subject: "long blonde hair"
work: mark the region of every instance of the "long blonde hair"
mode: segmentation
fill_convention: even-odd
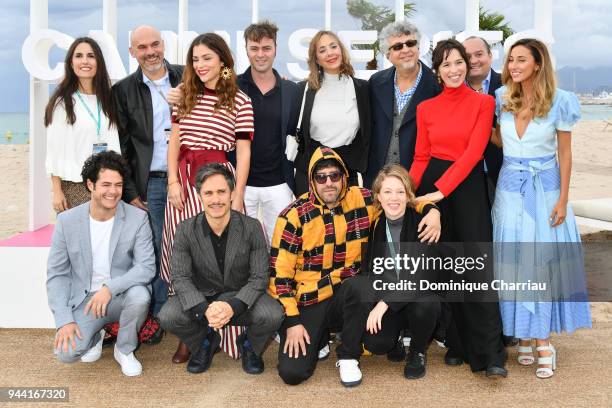
[[[317,45],[321,38],[325,35],[331,36],[338,44],[340,48],[342,60],[339,72],[340,76],[345,75],[350,77],[354,77],[354,70],[350,62],[350,57],[347,49],[337,35],[331,31],[321,30],[311,39],[308,52],[308,60],[309,74],[307,80],[310,89],[316,90],[320,89],[323,76],[323,70],[317,62]]]
[[[536,39],[521,39],[514,43],[510,49],[506,57],[502,73],[502,81],[507,88],[506,92],[503,96],[503,102],[502,110],[508,112],[517,113],[525,107],[525,99],[521,84],[513,81],[509,71],[509,60],[512,50],[517,46],[525,46],[530,52],[539,68],[533,73],[533,102],[531,110],[534,117],[545,117],[551,109],[555,93],[556,85],[556,81],[551,59],[549,53],[545,44]]]
[[[390,177],[395,177],[402,183],[405,189],[407,198],[407,207],[412,208],[416,206],[416,202],[413,184],[408,172],[404,167],[398,164],[390,164],[383,167],[377,175],[372,185],[373,201],[377,213],[382,211],[382,207],[378,199],[384,180]]]

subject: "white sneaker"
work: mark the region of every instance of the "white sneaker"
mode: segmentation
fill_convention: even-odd
[[[119,351],[115,344],[114,351],[114,357],[116,361],[120,364],[123,374],[127,376],[137,376],[142,374],[142,366],[140,362],[136,359],[133,352],[132,352],[127,355],[124,354]]]
[[[339,368],[341,383],[343,385],[346,387],[351,387],[356,386],[360,384],[362,380],[362,374],[359,368],[359,362],[355,359],[341,359],[335,364]]]
[[[329,344],[327,344],[319,350],[318,355],[318,360],[324,360],[329,357],[330,352],[330,348]]]
[[[105,330],[103,328],[100,332],[100,337],[99,341],[84,354],[80,358],[81,362],[88,363],[92,363],[100,359],[102,354],[102,350],[103,342],[105,334]]]

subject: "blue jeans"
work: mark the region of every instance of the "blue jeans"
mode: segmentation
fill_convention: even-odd
[[[149,218],[153,234],[155,254],[156,256],[156,275],[152,283],[153,292],[151,302],[152,313],[156,316],[163,305],[167,300],[168,288],[167,284],[159,276],[161,249],[161,244],[165,210],[167,198],[167,178],[149,178],[147,192],[147,204],[149,211]]]

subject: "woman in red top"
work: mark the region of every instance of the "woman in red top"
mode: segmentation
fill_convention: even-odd
[[[432,67],[444,89],[441,94],[420,104],[417,108],[417,136],[414,159],[410,172],[417,188],[418,198],[438,203],[444,219],[440,242],[492,242],[492,225],[482,158],[491,134],[495,104],[491,96],[477,93],[466,86],[465,79],[469,71],[469,59],[463,46],[457,41],[452,39],[439,42],[432,54]],[[497,302],[454,302],[446,305],[452,312],[452,320],[447,328],[446,344],[449,348],[444,361],[450,365],[458,365],[465,361],[470,364],[472,371],[486,370],[487,376],[506,376],[505,364],[506,354],[502,341],[502,329]],[[474,246],[465,246],[464,255],[480,256],[470,251]],[[462,276],[452,272],[450,278],[456,282],[462,280]]]

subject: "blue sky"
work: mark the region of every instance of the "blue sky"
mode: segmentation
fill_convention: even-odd
[[[578,66],[586,68],[612,65],[612,0],[554,0],[553,5],[553,34],[556,39],[552,49],[557,61],[557,67]],[[0,76],[4,79],[0,84],[0,112],[24,112],[28,110],[28,74],[21,63],[21,47],[29,32],[29,2],[21,0],[3,0],[3,9],[0,18]],[[294,62],[288,51],[287,40],[291,33],[300,28],[321,28],[324,24],[324,0],[259,0],[259,18],[268,18],[276,22],[280,28],[277,64],[282,74],[287,72],[284,67],[287,62]],[[118,48],[126,69],[128,60],[128,31],[141,24],[151,24],[162,30],[176,31],[178,16],[178,0],[118,0]],[[191,0],[189,6],[189,29],[198,32],[217,30],[227,30],[234,38],[235,32],[249,25],[251,17],[251,0]],[[89,29],[102,29],[102,0],[49,0],[49,27],[74,37],[87,34]],[[464,26],[464,3],[459,0],[413,0],[416,5],[417,13],[412,19],[428,37],[441,30],[463,31]],[[481,0],[481,5],[488,9],[503,13],[516,31],[533,28],[533,0]],[[360,28],[360,23],[347,14],[345,0],[332,0],[332,30],[352,30]],[[50,55],[50,66],[63,59],[64,51],[55,48]],[[370,0],[376,4],[394,7],[394,0]]]

